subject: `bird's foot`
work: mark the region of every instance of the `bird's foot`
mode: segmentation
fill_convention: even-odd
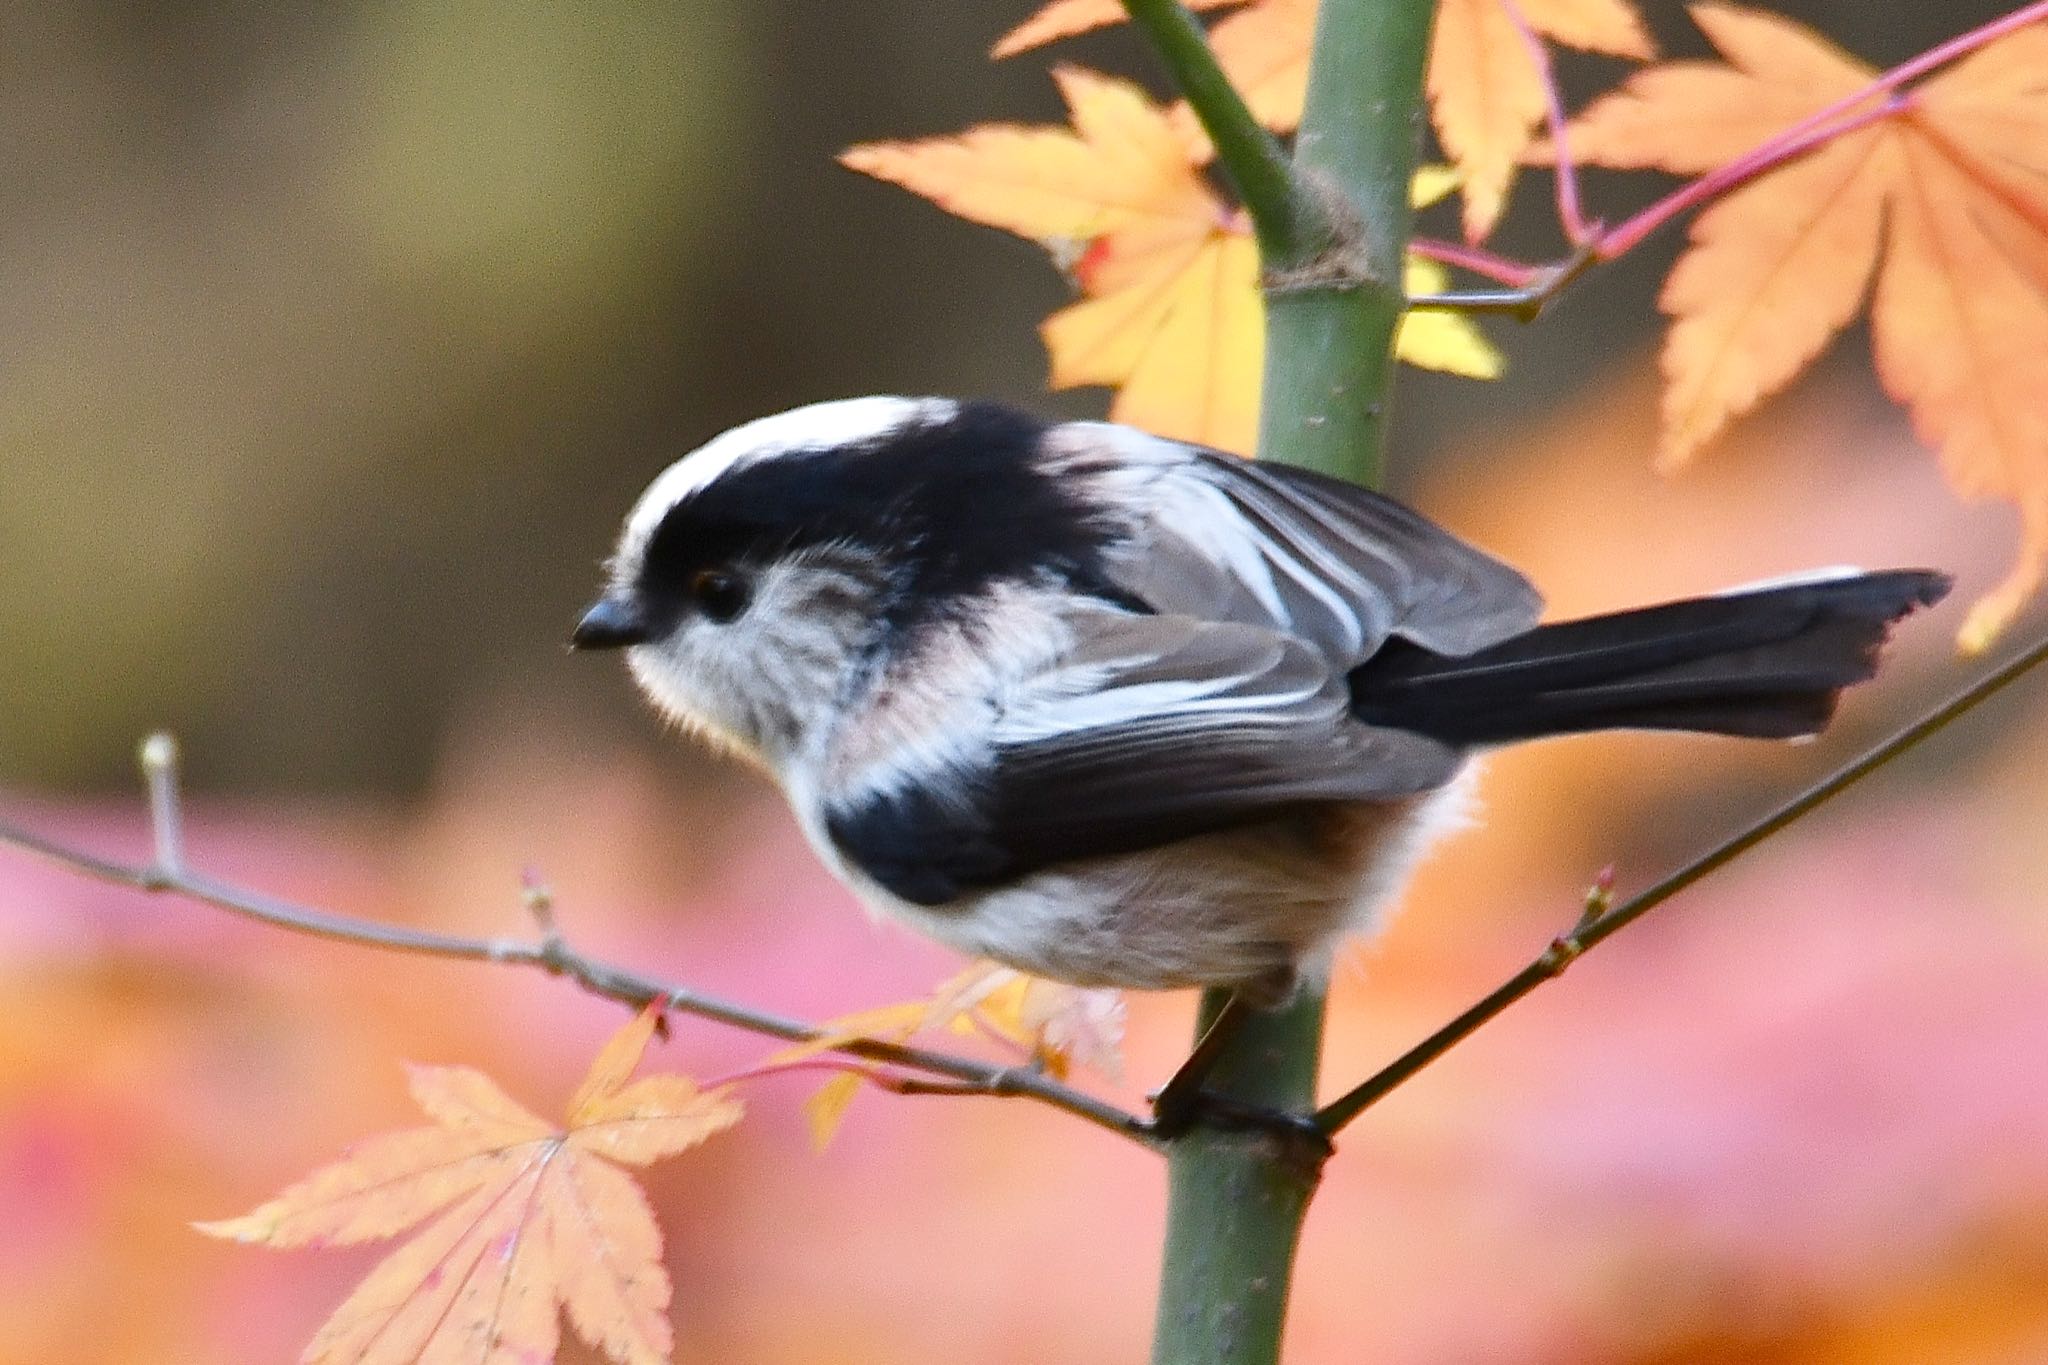
[[[1155,1099],[1151,1130],[1154,1136],[1171,1141],[1198,1126],[1227,1131],[1265,1133],[1291,1146],[1300,1146],[1326,1157],[1332,1149],[1330,1137],[1309,1113],[1280,1110],[1245,1102],[1204,1089],[1194,1088],[1173,1092],[1161,1092]]]

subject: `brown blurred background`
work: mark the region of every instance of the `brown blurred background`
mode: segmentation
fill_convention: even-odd
[[[1065,293],[1038,251],[835,167],[831,155],[852,141],[1059,116],[1043,59],[983,60],[1021,5],[446,2],[301,7],[248,3],[98,4],[56,2],[0,11],[0,355],[0,698],[0,774],[64,790],[122,785],[134,735],[163,723],[186,736],[200,783],[226,790],[418,791],[452,727],[506,696],[648,741],[612,670],[562,658],[558,646],[624,508],[654,469],[726,424],[818,397],[894,391],[999,395],[1063,413],[1099,412],[1099,394],[1046,397],[1035,324]],[[1406,487],[1477,436],[1521,424],[1596,376],[1641,363],[1672,238],[1601,274],[1536,329],[1497,328],[1515,374],[1497,387],[1413,375],[1401,400],[1397,476]],[[1792,5],[1879,63],[1901,59],[1998,5]],[[1532,252],[1554,251],[1543,188],[1532,181],[1504,241]],[[1116,31],[1055,53],[1154,75],[1136,39]],[[1595,204],[1637,203],[1655,182],[1595,174]],[[1676,5],[1648,7],[1672,50],[1700,48]],[[1619,76],[1618,63],[1566,59],[1569,76],[1586,91]],[[1848,346],[1851,401],[1875,405],[1866,361]],[[1648,419],[1641,404],[1612,414],[1628,430]]]
[[[813,398],[880,391],[990,394],[1077,416],[1101,411],[1101,394],[1046,395],[1035,324],[1065,293],[1040,253],[834,166],[848,142],[1059,116],[1042,59],[983,60],[1025,5],[611,3],[59,4],[0,7],[0,810],[109,850],[139,850],[130,761],[139,734],[166,725],[185,740],[205,864],[326,905],[454,930],[518,933],[517,869],[539,865],[587,945],[702,985],[816,1017],[915,993],[953,969],[945,955],[864,920],[817,869],[758,780],[666,742],[607,661],[567,658],[561,644],[623,510],[655,469],[726,424]],[[1828,814],[1619,940],[1359,1126],[1311,1222],[1293,1345],[1300,1361],[2048,1361],[2048,847],[2048,715],[2035,688],[2003,700]],[[559,1102],[617,1013],[556,984],[291,940],[199,910],[91,887],[0,853],[0,1361],[286,1359],[369,1257],[279,1256],[201,1242],[184,1222],[239,1211],[358,1135],[408,1121],[396,1059],[478,1063],[543,1111]],[[658,1176],[684,1360],[1129,1360],[1143,1352],[1160,1196],[1150,1163],[1052,1118],[997,1104],[861,1100],[829,1155],[806,1153],[793,1082],[760,1088],[753,1121]],[[1959,508],[1874,384],[1861,336],[1681,480],[1649,475],[1655,293],[1676,235],[1590,278],[1537,327],[1493,329],[1512,366],[1499,385],[1404,375],[1394,468],[1402,492],[1532,572],[1561,613],[1591,611],[1825,562],[1939,563],[1979,591],[1999,575],[2013,530],[2005,508]],[[1359,1075],[1508,972],[1570,918],[1587,878],[1612,859],[1636,887],[1960,682],[1953,605],[1908,633],[1890,671],[1819,745],[1788,748],[1621,735],[1538,747],[1492,765],[1485,822],[1437,858],[1391,935],[1341,973],[1331,1076]],[[2000,5],[1783,5],[1883,66],[2000,10]],[[1128,1102],[1174,1064],[1189,999],[1134,1000]],[[692,1024],[660,1062],[710,1075],[765,1049]],[[1500,246],[1554,252],[1542,180],[1527,182]],[[1132,37],[1110,32],[1055,55],[1153,75]],[[1660,181],[1594,174],[1591,201],[1614,217]],[[1670,51],[1702,48],[1675,4],[1646,11]],[[1618,80],[1619,64],[1565,58],[1580,93]]]

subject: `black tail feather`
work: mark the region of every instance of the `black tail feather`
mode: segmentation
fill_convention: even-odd
[[[1900,570],[1797,582],[1543,626],[1469,656],[1444,656],[1396,638],[1350,675],[1354,714],[1368,723],[1413,731],[1456,743],[1485,743],[1608,728],[1676,729],[1775,739],[1813,734],[1826,726],[1842,689],[1870,678],[1892,622],[1945,596],[1951,579],[1932,571]]]

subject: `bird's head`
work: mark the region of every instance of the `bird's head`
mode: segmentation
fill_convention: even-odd
[[[661,711],[690,728],[780,768],[900,648],[931,622],[970,615],[976,598],[1004,581],[1029,579],[1086,521],[1036,457],[1046,424],[1002,407],[934,398],[867,397],[814,404],[751,422],[721,434],[661,472],[633,507],[609,564],[607,587],[577,625],[570,643],[579,650],[624,649],[637,683]]]

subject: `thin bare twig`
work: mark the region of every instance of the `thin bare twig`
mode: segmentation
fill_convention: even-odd
[[[300,905],[220,881],[190,869],[184,861],[176,744],[167,735],[155,735],[143,743],[140,756],[149,791],[154,857],[147,865],[103,859],[8,822],[0,821],[0,844],[10,845],[94,878],[147,891],[185,897],[279,928],[351,944],[434,957],[515,964],[567,978],[592,994],[636,1007],[658,1001],[670,1009],[789,1042],[809,1042],[826,1035],[816,1026],[669,983],[586,955],[573,948],[554,925],[550,894],[529,877],[526,906],[543,928],[539,940],[469,938],[376,923]],[[945,1052],[878,1040],[852,1039],[834,1045],[831,1051],[945,1078],[949,1092],[1031,1098],[1155,1149],[1158,1145],[1148,1120],[1024,1067],[992,1064]]]
[[[1455,291],[1450,293],[1410,296],[1407,306],[1411,309],[1433,309],[1469,313],[1505,313],[1532,322],[1559,294],[1598,260],[1598,243],[1589,240],[1565,260],[1547,266],[1532,268],[1524,283],[1515,287],[1498,290]]]
[[[1611,869],[1596,880],[1577,926],[1552,941],[1536,959],[1465,1011],[1370,1078],[1318,1111],[1316,1121],[1327,1134],[1335,1135],[1366,1110],[1542,984],[1562,974],[1572,962],[1616,932],[1803,817],[1926,740],[2048,659],[2048,637],[2043,639],[1816,784],[1622,904],[1611,905]]]

